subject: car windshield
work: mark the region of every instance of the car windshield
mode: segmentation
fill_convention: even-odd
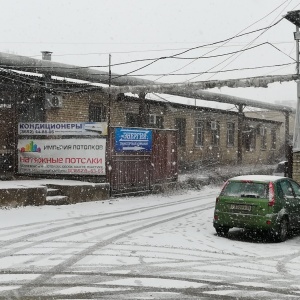
[[[246,182],[238,182],[232,181],[228,183],[224,189],[221,194],[222,196],[239,197],[255,198],[268,199],[268,193],[269,189],[268,188],[268,184],[264,183]]]

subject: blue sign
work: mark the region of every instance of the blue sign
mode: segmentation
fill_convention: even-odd
[[[151,151],[152,149],[152,131],[150,130],[123,128],[116,128],[115,131],[115,151],[119,152],[122,151]]]

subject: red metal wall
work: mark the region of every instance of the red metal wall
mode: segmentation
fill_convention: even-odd
[[[115,152],[115,128],[111,128],[109,135],[107,151],[107,174],[111,189],[112,194],[144,192],[151,191],[154,185],[177,180],[178,175],[177,154],[177,130],[165,130],[153,129],[152,134],[152,151],[149,153],[144,153],[139,151],[121,152]]]

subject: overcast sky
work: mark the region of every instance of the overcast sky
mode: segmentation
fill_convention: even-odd
[[[112,72],[124,74],[143,67],[149,63],[147,59],[170,56],[192,48],[233,38],[226,43],[218,43],[212,46],[192,49],[179,57],[186,58],[222,55],[217,57],[193,59],[163,59],[130,75],[148,75],[141,78],[166,82],[178,82],[249,77],[256,76],[295,73],[295,64],[264,68],[257,67],[295,63],[295,44],[293,36],[296,27],[285,19],[267,30],[263,30],[234,39],[235,35],[267,27],[279,20],[289,11],[300,9],[300,0],[92,0],[53,0],[49,1],[33,0],[0,0],[1,10],[0,24],[1,28],[0,51],[37,58],[41,58],[41,50],[53,51],[52,61],[83,66],[108,66],[108,53],[112,55]],[[263,101],[273,101],[296,100],[296,83],[273,84],[267,89],[258,88],[235,89],[223,88],[217,92]],[[114,66],[117,63],[129,62],[136,59],[145,59],[145,61]],[[231,52],[243,50],[255,46],[255,48],[232,55],[225,55]],[[244,68],[256,68],[252,70],[243,70],[224,72],[219,71]],[[152,76],[148,74],[162,74],[166,76]],[[108,67],[103,67],[99,70],[108,71]],[[184,74],[175,76],[169,74]]]

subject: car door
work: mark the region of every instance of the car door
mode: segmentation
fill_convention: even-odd
[[[294,227],[298,225],[298,219],[296,209],[297,211],[297,203],[293,189],[291,184],[289,180],[285,179],[280,181],[280,185],[283,195],[284,207],[289,216],[290,222],[290,226]]]
[[[289,180],[290,184],[292,185],[293,191],[295,195],[294,209],[296,224],[297,227],[300,227],[300,185],[295,182],[291,180]]]

